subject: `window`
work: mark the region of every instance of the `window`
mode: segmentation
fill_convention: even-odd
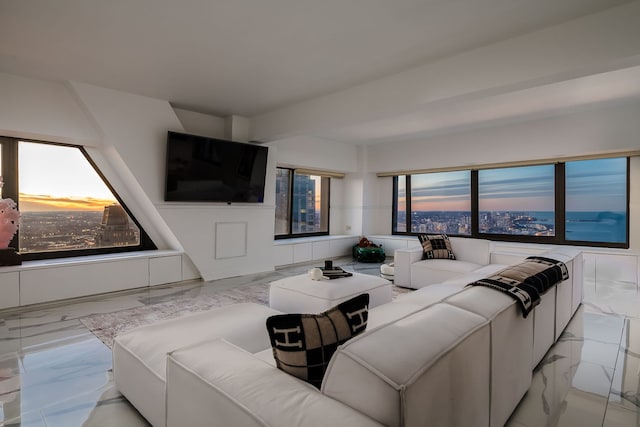
[[[411,188],[410,192],[411,226],[411,233],[444,233],[460,235],[471,235],[471,176],[470,171],[447,172],[415,175],[410,177]]]
[[[440,233],[504,240],[628,248],[629,200],[629,158],[604,158],[591,160],[578,160],[551,164],[394,176],[393,218],[392,229],[394,234]],[[409,211],[411,220],[404,219]]]
[[[277,235],[290,234],[290,229],[291,211],[290,198],[291,188],[290,190],[292,170],[287,169],[277,168],[276,175],[276,196],[275,211],[276,215],[275,226],[275,234]]]
[[[300,173],[292,169],[277,168],[276,177],[276,217],[275,232],[276,238],[299,236],[320,235],[329,234],[329,189],[330,177]]]
[[[479,233],[515,235],[546,236],[555,236],[554,177],[554,165],[548,165],[536,166],[518,167],[482,170],[478,171],[479,225]]]
[[[569,241],[606,242],[623,243],[627,241],[627,158],[613,158],[567,162],[565,172],[566,192],[565,239]]]
[[[402,232],[406,231],[407,223],[407,207],[406,186],[407,176],[403,175],[395,177],[395,186],[394,184],[395,192],[394,200],[393,221],[393,232]]]
[[[17,201],[20,212],[20,225],[14,242],[24,260],[118,252],[132,250],[155,249],[154,245],[99,173],[82,148],[74,146],[25,141],[2,138],[3,164],[2,170],[10,173],[3,175],[6,183],[4,197],[10,197]]]

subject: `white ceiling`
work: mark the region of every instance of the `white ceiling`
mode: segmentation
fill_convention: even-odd
[[[622,0],[217,0],[22,0],[0,2],[0,71],[56,81],[72,80],[167,100],[177,107],[221,116],[236,115],[249,117],[369,81],[464,51],[606,9],[627,2]],[[366,130],[341,129],[323,136],[356,143],[384,140],[394,135],[407,135],[433,130],[446,124],[450,105],[440,105],[414,115],[382,121]],[[463,125],[487,118],[479,115],[493,110],[498,118],[501,109],[513,113],[512,103],[531,97],[523,92],[482,100],[470,100],[455,109],[467,111],[456,125]],[[557,100],[558,107],[565,107],[595,94],[586,92],[577,97]],[[553,97],[560,88],[551,86],[537,89],[537,95]],[[634,69],[621,77],[638,79],[640,70]],[[420,130],[411,124],[422,123]]]

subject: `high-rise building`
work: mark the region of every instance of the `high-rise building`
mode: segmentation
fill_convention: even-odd
[[[292,217],[293,227],[295,232],[311,232],[315,230],[316,213],[315,206],[315,201],[316,197],[315,190],[316,181],[308,175],[302,175],[294,174],[294,190],[292,202],[293,204],[293,219]]]
[[[113,205],[105,206],[99,231],[96,237],[96,245],[99,247],[110,246],[108,247],[119,246],[124,246],[137,244],[138,238],[136,230],[131,227],[129,222],[129,218],[126,212],[122,206],[114,203]]]

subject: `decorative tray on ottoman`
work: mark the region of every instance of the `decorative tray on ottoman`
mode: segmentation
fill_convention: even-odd
[[[354,276],[353,275],[353,274],[344,270],[340,267],[336,267],[328,268],[321,267],[322,273],[323,271],[323,276],[328,278],[329,279],[335,279]]]

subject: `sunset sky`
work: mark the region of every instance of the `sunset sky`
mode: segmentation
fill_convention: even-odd
[[[85,210],[102,210],[104,206],[117,202],[110,191],[77,148],[24,142],[20,142],[19,152],[20,211]]]
[[[554,211],[554,165],[549,165],[479,170],[479,211]],[[566,211],[603,211],[622,212],[626,211],[626,158],[605,159],[566,162]],[[470,171],[457,171],[452,172],[412,175],[411,179],[412,193],[412,209],[416,211],[470,211]],[[403,192],[402,186],[398,191]]]

